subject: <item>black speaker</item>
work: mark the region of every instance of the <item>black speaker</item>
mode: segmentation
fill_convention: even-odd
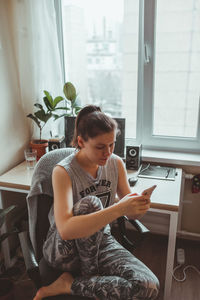
[[[64,136],[60,137],[56,137],[49,139],[48,144],[49,151],[50,151],[61,148],[65,147],[65,140]]]
[[[125,118],[112,118],[118,123],[118,127],[120,131],[120,134],[116,137],[116,141],[115,146],[114,153],[122,158],[124,158],[125,141]]]
[[[66,147],[72,147],[71,144],[73,138],[75,126],[75,121],[76,117],[74,116],[66,116],[65,119],[65,139]]]
[[[126,168],[132,170],[138,170],[140,166],[141,162],[141,157],[142,145],[140,144],[141,145],[130,146],[126,146]]]

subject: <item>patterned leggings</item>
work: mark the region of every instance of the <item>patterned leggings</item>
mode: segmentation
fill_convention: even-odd
[[[156,299],[159,288],[159,282],[155,275],[140,261],[120,245],[110,233],[110,226],[108,225],[90,237],[77,239],[72,241],[64,241],[60,239],[58,245],[57,249],[53,256],[54,258],[54,266],[65,271],[74,271],[74,268],[81,267],[81,275],[75,278],[71,288],[71,294],[76,295],[85,296],[102,300],[123,300]],[[80,200],[74,207],[74,215],[87,214],[102,209],[101,201],[96,196],[89,196]],[[54,237],[51,241],[59,239]],[[46,255],[46,259],[49,260],[48,255]],[[44,248],[44,257],[45,255],[45,246]],[[51,233],[50,231],[49,238]]]

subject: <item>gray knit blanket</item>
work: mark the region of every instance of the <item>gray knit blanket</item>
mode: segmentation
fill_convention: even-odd
[[[35,233],[37,217],[37,213],[38,195],[45,194],[49,196],[53,197],[52,178],[52,173],[54,166],[66,157],[73,153],[76,150],[73,148],[60,148],[62,149],[57,149],[49,152],[44,155],[40,159],[36,164],[32,179],[30,191],[27,196],[26,200],[27,200],[28,213],[29,225],[29,233],[33,248],[36,254],[36,240]]]

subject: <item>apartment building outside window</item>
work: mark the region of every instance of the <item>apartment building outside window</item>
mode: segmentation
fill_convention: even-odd
[[[142,143],[145,148],[169,149],[199,152],[200,146],[199,102],[200,62],[200,0],[134,0],[83,0],[61,0],[65,71],[65,80],[73,82],[77,88],[81,105],[92,103],[101,106],[102,110],[114,117],[126,117],[126,138],[131,140],[135,143]]]

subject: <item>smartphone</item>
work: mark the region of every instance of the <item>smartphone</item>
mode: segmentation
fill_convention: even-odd
[[[152,187],[145,189],[142,193],[142,195],[146,195],[151,196],[151,195],[156,187],[157,187],[157,185],[153,185]]]

